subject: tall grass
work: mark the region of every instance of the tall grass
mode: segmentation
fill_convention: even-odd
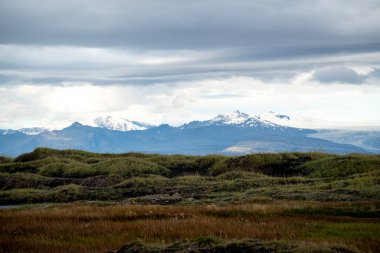
[[[183,206],[129,205],[113,205],[109,206],[82,204],[67,204],[56,206],[42,206],[29,209],[5,210],[0,211],[0,249],[4,252],[104,252],[117,249],[123,245],[138,239],[146,243],[167,244],[186,239],[192,239],[208,236],[216,237],[226,241],[240,239],[251,238],[263,240],[303,241],[303,243],[330,244],[341,244],[366,252],[376,252],[380,244],[380,218],[355,218],[347,216],[334,216],[308,213],[304,214],[288,213],[294,208],[313,209],[327,207],[332,204],[323,204],[312,202],[285,202],[279,201],[271,204],[252,204],[220,206],[216,205]],[[347,203],[334,203],[335,207],[347,208]],[[372,203],[357,203],[356,205],[372,206]]]

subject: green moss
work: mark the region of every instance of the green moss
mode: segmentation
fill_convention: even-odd
[[[313,177],[331,178],[332,177],[346,177],[351,175],[364,173],[374,171],[380,171],[380,156],[351,155],[347,156],[328,157],[305,163],[298,168],[303,172],[303,174]]]
[[[34,189],[48,188],[53,185],[58,183],[59,182],[54,182],[55,180],[51,178],[38,175],[30,173],[18,173],[8,174],[10,173],[5,174],[1,173],[3,174],[0,174],[0,188],[4,189],[4,190],[20,188],[36,188]]]
[[[81,163],[74,161],[76,160],[68,159],[63,159],[59,160],[58,158],[57,162],[53,161],[46,163],[38,168],[38,169],[37,173],[41,175],[52,177],[57,177],[80,178],[84,177],[93,176],[97,174],[87,170],[88,165]]]
[[[80,161],[84,161],[90,157],[101,156],[103,155],[101,155],[89,152],[78,150],[56,150],[48,148],[37,148],[32,152],[23,154],[15,158],[15,162],[25,162],[39,160],[49,157],[69,158]]]
[[[69,185],[60,186],[53,189],[54,190],[44,192],[44,194],[43,198],[44,198],[46,202],[66,202],[80,200],[86,199],[86,192],[85,192],[83,187],[78,185],[72,184],[67,184]]]
[[[6,205],[9,204],[22,204],[35,203],[39,198],[39,194],[43,193],[45,191],[37,189],[33,189],[27,188],[29,189],[16,189],[6,190],[0,191],[0,204]]]
[[[9,163],[13,162],[13,159],[8,157],[0,156],[0,164]]]
[[[326,157],[333,156],[328,154],[318,153],[280,153],[276,154],[254,154],[245,156],[237,157],[225,158],[216,162],[214,166],[210,170],[210,174],[215,175],[220,175],[220,174],[232,171],[244,171],[262,173],[267,175],[276,176],[287,176],[302,175],[302,170],[299,169],[299,166],[308,161],[317,160]]]
[[[248,201],[259,198],[272,199],[316,200],[323,201],[380,200],[380,156],[370,155],[333,155],[318,153],[299,153],[255,154],[238,157],[212,156],[197,156],[167,155],[132,153],[122,154],[98,154],[74,150],[55,150],[44,148],[39,148],[32,152],[18,157],[15,161],[0,163],[0,186],[2,190],[8,190],[20,188],[27,188],[44,189],[43,193],[36,194],[32,200],[37,202],[52,201],[71,201],[79,199],[87,199],[120,200],[130,197],[141,197],[151,194],[171,194],[178,193],[182,196],[198,203],[223,203],[231,201]],[[65,186],[71,183],[77,184],[79,191],[65,191],[64,198],[59,198],[59,186]],[[20,201],[16,197],[15,202]]]
[[[218,175],[217,177],[221,179],[235,180],[236,179],[259,179],[268,178],[267,176],[259,173],[242,171],[228,171],[228,172]]]
[[[165,187],[170,186],[170,180],[164,177],[159,176],[155,175],[152,175],[147,177],[136,177],[129,179],[127,179],[113,187],[117,188],[115,189],[119,189],[123,192],[123,196],[128,197],[132,197],[148,195],[154,194],[165,193]]]
[[[152,162],[146,161],[140,158],[128,157],[124,158],[116,158],[102,162],[96,164],[91,167],[93,170],[97,171],[102,174],[111,174],[118,175],[126,177],[130,177],[141,176],[147,174],[153,174],[167,176],[171,175],[169,170],[163,166],[156,164]]]
[[[37,170],[39,166],[37,164],[29,163],[13,162],[15,163],[10,163],[0,164],[0,172],[14,173],[18,172],[22,172],[35,173]]]
[[[342,216],[358,218],[380,218],[380,203],[364,203],[362,204],[360,203],[358,204],[342,205],[322,207],[306,208],[292,208],[284,211],[283,215],[293,215],[300,216],[298,215],[317,216]]]

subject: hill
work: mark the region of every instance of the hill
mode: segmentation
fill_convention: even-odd
[[[371,200],[379,200],[380,190],[378,182],[380,173],[380,156],[359,154],[339,155],[320,153],[300,153],[254,154],[236,157],[216,155],[200,156],[166,155],[136,153],[114,154],[100,154],[74,150],[56,150],[45,148],[38,148],[32,152],[21,155],[13,159],[2,157],[0,161],[0,204],[36,203],[41,202],[68,202],[80,200],[119,201],[153,203],[192,202],[190,203],[241,201],[257,198],[330,201],[335,200],[341,201],[366,199]]]

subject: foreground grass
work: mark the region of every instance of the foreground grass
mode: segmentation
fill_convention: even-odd
[[[118,249],[128,243],[138,240],[144,243],[156,245],[168,245],[181,240],[192,240],[199,238],[211,236],[221,241],[230,241],[250,238],[266,241],[279,241],[297,243],[301,245],[313,245],[317,248],[328,245],[340,245],[364,252],[377,252],[380,247],[380,218],[379,213],[380,203],[376,202],[337,203],[328,203],[297,201],[275,201],[267,204],[251,203],[236,205],[168,205],[164,206],[156,205],[115,205],[93,204],[64,204],[48,206],[33,206],[32,208],[0,210],[0,249],[4,252],[105,252]]]

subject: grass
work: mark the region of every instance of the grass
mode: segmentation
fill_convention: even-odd
[[[13,162],[13,159],[8,157],[0,156],[0,164],[6,163],[10,163]]]
[[[203,156],[164,155],[135,153],[119,154],[98,154],[74,150],[55,150],[44,148],[39,148],[30,153],[24,154],[12,160],[4,158],[0,164],[0,204],[55,202],[67,202],[79,200],[128,201],[132,198],[158,194],[180,194],[184,203],[201,203],[245,202],[257,197],[279,199],[330,201],[344,201],[365,199],[380,200],[380,155],[335,155],[319,153],[299,153],[255,154],[238,157],[228,157],[215,155]],[[26,192],[25,196],[19,195],[20,191]]]
[[[288,210],[283,214],[296,215],[329,216],[341,216],[357,218],[380,218],[380,203],[376,202],[374,203],[369,203],[358,205],[359,204],[343,203],[336,203],[335,205],[331,205],[311,208],[312,207],[293,208]]]
[[[54,150],[46,148],[39,148],[30,153],[24,154],[14,159],[0,156],[0,205],[28,204],[30,206],[13,209],[0,209],[0,252],[104,252],[117,249],[128,243],[132,243],[129,247],[147,250],[146,246],[133,243],[138,240],[157,252],[167,252],[175,247],[197,251],[238,251],[261,248],[269,252],[276,250],[283,252],[351,252],[347,247],[355,251],[376,252],[380,245],[380,156],[359,154],[337,155],[318,153],[299,153],[255,154],[237,157],[213,155],[207,156],[190,156],[131,153],[123,154],[99,154],[73,150]]]
[[[0,220],[2,225],[0,229],[0,248],[5,252],[104,252],[117,249],[127,243],[131,243],[137,239],[146,244],[167,245],[183,240],[200,240],[204,243],[210,243],[199,238],[212,237],[219,241],[231,241],[249,238],[267,241],[300,242],[307,245],[340,245],[365,252],[376,252],[380,243],[380,216],[372,217],[354,217],[331,213],[324,214],[317,210],[333,208],[337,207],[343,209],[349,206],[359,209],[378,208],[380,203],[366,202],[348,203],[326,203],[291,201],[275,201],[269,204],[213,205],[187,205],[183,206],[131,205],[65,204],[49,206],[36,206],[32,208],[20,209],[10,209],[0,211]],[[309,211],[298,213],[300,209]]]
[[[367,159],[367,156],[357,155],[348,155],[346,156],[328,157],[304,163],[304,164],[298,168],[305,174],[314,177],[330,178],[333,177],[342,177],[374,171],[379,170],[380,164],[380,156],[373,156],[372,159]]]

